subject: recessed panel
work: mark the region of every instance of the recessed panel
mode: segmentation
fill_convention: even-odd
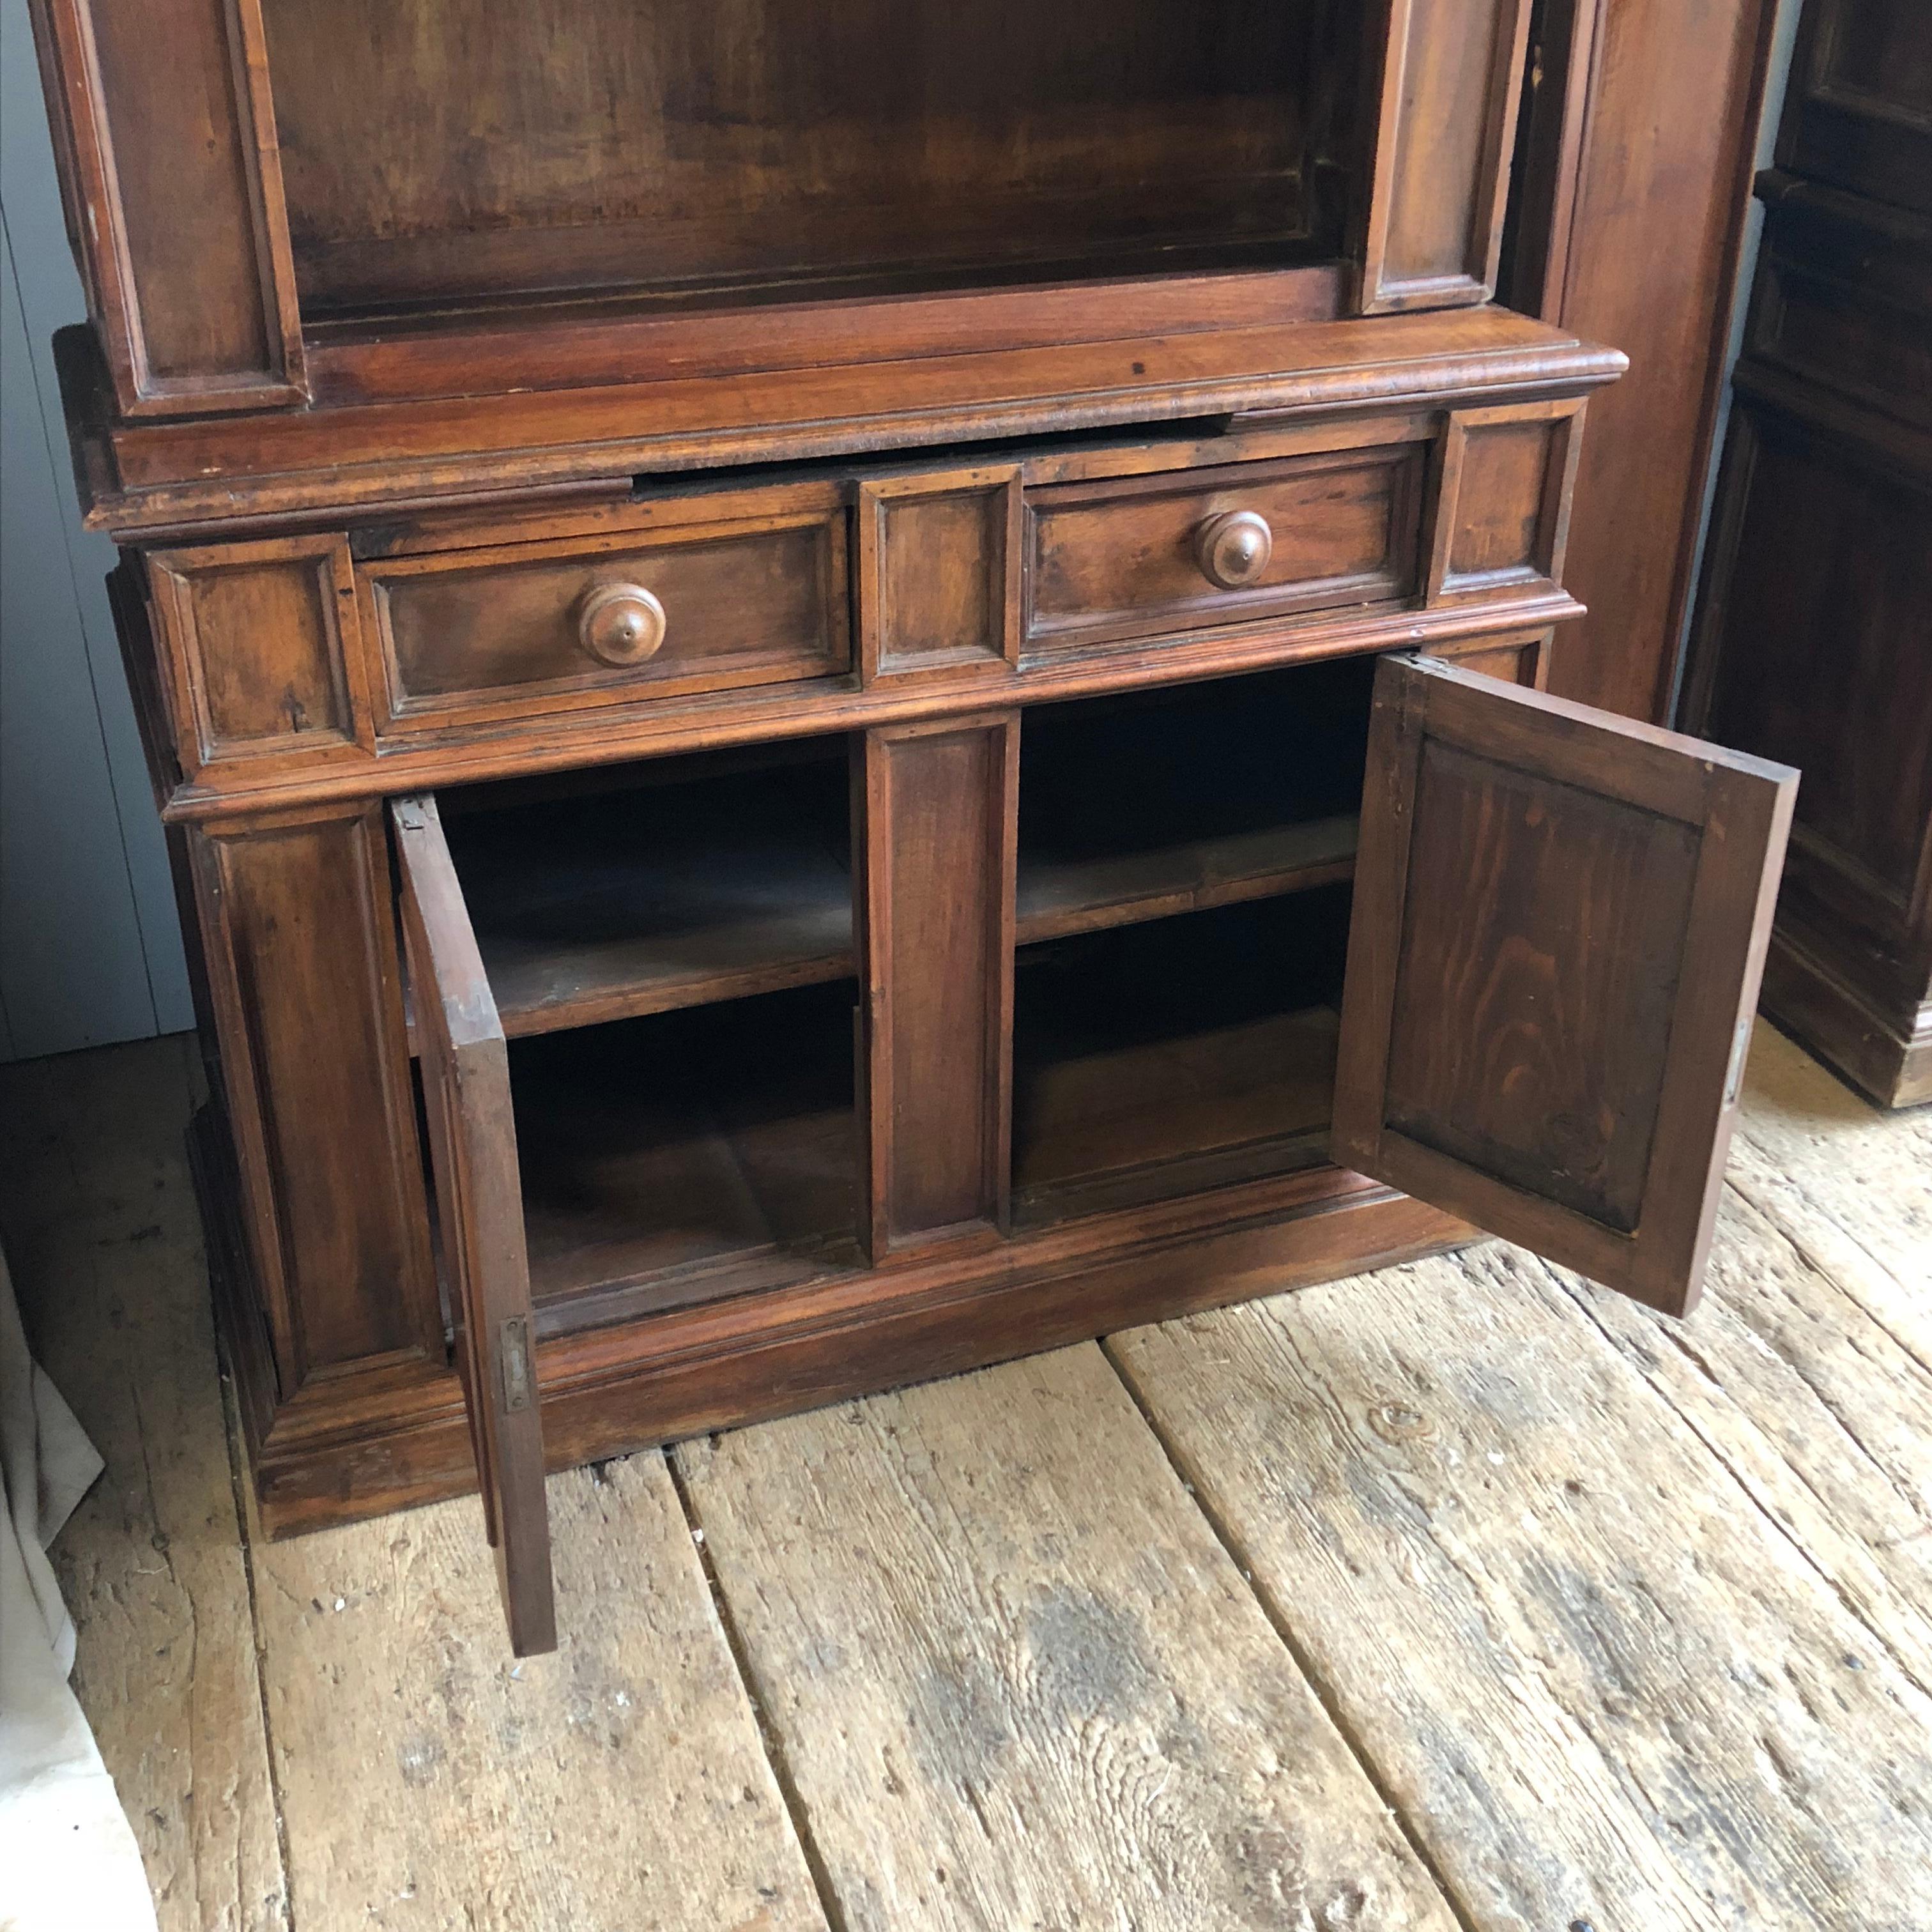
[[[1694,827],[1636,806],[1522,772],[1432,739],[1422,746],[1409,860],[1410,880],[1459,881],[1459,890],[1411,891],[1402,925],[1385,1105],[1385,1123],[1412,1139],[1627,1234],[1637,1226],[1665,1071],[1682,959],[1655,944],[1657,934],[1687,930],[1700,839]]]
[[[1550,566],[1544,533],[1546,482],[1551,454],[1552,425],[1547,420],[1530,421],[1471,428],[1463,444],[1456,502],[1458,526],[1451,542],[1448,564],[1450,588],[1460,587],[1464,580],[1546,573]]]
[[[1817,441],[1753,416],[1750,430],[1756,436],[1734,562],[1727,576],[1722,621],[1724,644],[1706,723],[1720,741],[1798,766],[1805,774],[1796,805],[1798,823],[1880,883],[1900,908],[1913,890],[1932,807],[1932,651],[1924,646],[1932,598],[1932,492],[1886,476]]]

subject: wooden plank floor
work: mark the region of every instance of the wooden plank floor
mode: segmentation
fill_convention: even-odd
[[[109,1462],[57,1550],[81,1626],[77,1682],[147,1856],[166,1932],[465,1928],[465,1932],[1922,1932],[1932,1924],[1932,1112],[1882,1118],[1761,1028],[1706,1304],[1677,1325],[1497,1245],[552,1479],[562,1650],[514,1666],[504,1647],[476,1505],[464,1502],[279,1545],[252,1539],[212,1344],[198,1231],[179,1147],[194,1076],[181,1039],[0,1070],[0,1218],[33,1340]]]

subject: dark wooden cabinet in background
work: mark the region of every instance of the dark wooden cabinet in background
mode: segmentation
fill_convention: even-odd
[[[518,1648],[554,1640],[542,1471],[1502,1232],[1672,1310],[1696,1296],[1794,784],[1790,772],[1546,695],[1586,407],[1623,357],[1492,304],[1528,10],[1524,0],[1136,0],[1090,18],[1033,6],[676,4],[491,0],[38,0],[50,109],[94,320],[59,344],[86,513],[123,544],[115,601],[189,924],[215,1096],[194,1145],[262,1519],[276,1534],[481,1486]]]
[[[1690,726],[1805,768],[1765,985],[1766,1013],[1873,1098],[1890,1106],[1932,1100],[1932,20],[1918,0],[1810,0],[1804,13],[1774,167],[1758,184],[1767,216],[1686,683],[1684,714]]]

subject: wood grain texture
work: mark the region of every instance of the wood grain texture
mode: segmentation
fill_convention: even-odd
[[[444,824],[494,1000],[508,1036],[584,1025],[855,975],[849,796],[844,743],[833,740],[833,755],[782,759],[746,771],[676,776],[689,766],[650,768],[619,775],[638,782],[566,789],[554,799],[520,800],[488,790],[458,791],[448,800]]]
[[[1922,1108],[1889,1119],[1870,1108],[1769,1025],[1759,1024],[1750,1065],[1732,1184],[1818,1268],[1856,1299],[1874,1321],[1922,1364],[1932,1364],[1932,1112]]]
[[[370,742],[370,724],[348,544],[326,536],[156,553],[148,560],[148,580],[166,657],[176,754],[190,772],[220,758],[292,755],[310,759],[322,748],[356,750]]]
[[[1384,658],[1378,669],[1342,1012],[1334,1131],[1336,1158],[1658,1306],[1682,1314],[1694,1304],[1708,1243],[1797,781],[1790,770],[1420,657]]]
[[[368,633],[379,655],[372,680],[384,698],[379,728],[393,734],[610,703],[638,694],[703,692],[826,675],[845,669],[850,657],[844,515],[820,512],[738,519],[718,526],[581,543],[536,544],[394,560],[363,576]],[[637,586],[659,600],[666,619],[662,646],[634,664],[603,662],[586,646],[582,628],[586,598],[598,589]]]
[[[511,389],[453,406],[446,400],[344,406],[251,418],[244,434],[200,423],[112,423],[104,417],[88,342],[64,334],[56,346],[92,523],[117,532],[304,514],[338,520],[346,506],[414,508],[503,489],[618,480],[723,464],[759,463],[1240,412],[1379,407],[1577,392],[1616,380],[1627,365],[1623,355],[1496,308],[1324,322],[1259,323],[1192,333],[974,350],[869,365],[865,361],[752,373],[725,384],[682,373],[538,392]]]
[[[1493,1249],[1115,1339],[1115,1358],[1396,1805],[1413,1820],[1468,1924],[1804,1932],[1821,1924],[1901,1930],[1932,1910],[1932,1701],[1790,1536],[1764,1515],[1651,1382],[1642,1364],[1668,1351],[1655,1330],[1636,1360],[1604,1343],[1590,1310],[1611,1324],[1646,1319],[1514,1250]],[[1895,1492],[1873,1513],[1896,1524],[1906,1504]],[[1683,1331],[1696,1352],[1703,1317]]]
[[[219,1039],[226,1107],[235,1135],[258,1292],[272,1333],[284,1400],[319,1369],[372,1356],[441,1363],[442,1349],[408,1072],[389,862],[378,807],[259,826],[242,836],[191,840],[192,867]]]
[[[178,0],[158,33],[147,11],[82,0],[39,0],[35,9],[70,221],[121,406],[128,415],[256,408],[291,403],[302,398],[302,346],[276,147],[260,57],[260,21],[255,0]]]
[[[881,675],[944,673],[1018,659],[1022,562],[1020,466],[1008,464],[871,479],[860,484],[857,506],[857,589],[862,674],[868,682]]]
[[[1390,602],[1407,595],[1417,581],[1416,539],[1424,448],[1414,444],[1094,484],[1070,484],[1028,492],[1027,648],[1033,654],[1077,641],[1147,634],[1337,606]],[[1263,517],[1276,535],[1270,559],[1252,583],[1223,588],[1204,574],[1195,544],[1204,524],[1231,512]]]
[[[1375,49],[1382,88],[1372,181],[1366,200],[1360,305],[1364,313],[1485,302],[1495,290],[1530,8],[1528,0],[1394,0],[1384,30],[1378,13],[1370,16],[1371,44],[1385,32],[1385,45]]]
[[[955,723],[878,730],[866,735],[862,772],[854,765],[855,837],[865,856],[859,925],[864,975],[860,1040],[866,1071],[868,1240],[875,1262],[897,1247],[962,1228],[996,1228],[1005,1224],[1008,1194],[1018,714],[1010,712]]]
[[[256,1549],[268,1717],[290,1848],[290,1890],[295,1932],[440,1932],[451,1925],[498,1932],[565,1926],[600,1932],[650,1926],[690,1932],[824,1932],[825,1924],[661,1456],[557,1478],[550,1492],[564,1633],[558,1654],[515,1665],[507,1654],[471,1503]]]
[[[1669,713],[1699,536],[1775,8],[1772,0],[1551,0],[1546,11],[1570,29],[1547,44],[1545,85],[1565,94],[1571,119],[1532,164],[1539,244],[1516,248],[1520,272],[1501,291],[1510,305],[1624,348],[1631,358],[1630,375],[1594,410],[1581,454],[1566,580],[1590,614],[1556,652],[1551,688],[1629,716],[1662,721]]]
[[[1690,728],[1800,762],[1808,775],[1780,903],[1763,1009],[1866,1093],[1894,1106],[1932,1099],[1932,662],[1924,650],[1932,521],[1932,220],[1889,205],[1882,158],[1912,137],[1892,110],[1926,83],[1895,37],[1918,32],[1887,0],[1836,7],[1821,2],[1805,10],[1780,152],[1804,157],[1828,184],[1776,170],[1760,178],[1767,220],[1716,499],[1681,710]],[[1862,78],[1831,80],[1839,61]]]
[[[140,1846],[163,1932],[288,1932],[289,1921],[256,1670],[256,1643],[196,1214],[183,1168],[181,1137],[194,1101],[196,1060],[190,1040],[177,1037],[0,1069],[0,1223],[31,1346],[107,1463],[104,1477],[81,1504],[54,1550],[60,1583],[80,1629],[74,1684]]]
[[[849,1932],[1126,1922],[1151,1931],[1292,1926],[1450,1929],[1454,1921],[1095,1348],[1087,1346],[969,1378],[681,1448],[677,1462],[746,1652],[752,1685],[776,1733]]]
[[[554,1650],[556,1634],[526,1234],[506,1043],[433,798],[398,800],[391,812],[397,879],[397,909],[420,1048],[422,1105],[428,1142],[439,1243],[487,1528],[513,1650],[520,1658]]]
[[[368,0],[267,1],[296,248],[305,296],[319,311],[616,285],[730,300],[734,290],[901,281],[974,271],[982,281],[1189,248],[1207,257],[1246,243],[1292,261],[1335,252],[1336,237],[1296,254],[1322,223],[1320,170],[1348,156],[1346,64],[1355,47],[1332,0],[1285,13],[1256,0],[1184,8],[1169,0],[1130,0],[1112,12],[1102,51],[1083,25],[1007,0],[970,14],[911,14],[884,0],[813,21],[758,0],[667,5],[642,18],[623,4],[468,4],[457,16],[401,20]],[[371,171],[363,160],[371,120],[386,130],[386,165]]]

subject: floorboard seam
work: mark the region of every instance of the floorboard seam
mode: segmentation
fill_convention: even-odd
[[[836,1887],[808,1822],[806,1804],[793,1775],[782,1743],[768,1720],[748,1650],[716,1568],[700,1513],[671,1449],[661,1450],[679,1504],[692,1538],[702,1574],[744,1697],[752,1714],[760,1745],[789,1817],[829,1932],[850,1932]]]
[[[273,1813],[275,1841],[281,1880],[280,1921],[286,1932],[296,1932],[291,1854],[281,1787],[279,1778],[263,1664],[267,1644],[261,1615],[248,1504],[248,1472],[239,1438],[239,1418],[236,1408],[235,1384],[224,1360],[218,1369],[224,1430],[253,1643],[255,1682],[262,1725],[266,1771]]]
[[[1704,1450],[1738,1489],[1751,1508],[1796,1552],[1808,1570],[1816,1577],[1848,1617],[1862,1630],[1905,1680],[1923,1696],[1932,1696],[1932,1682],[1860,1609],[1851,1594],[1796,1532],[1772,1510],[1724,1451],[1667,1391],[1642,1376],[1646,1384],[1690,1432]],[[1699,1357],[1666,1327],[1664,1338],[1714,1385],[1728,1402],[1731,1398]],[[1565,1288],[1582,1314],[1620,1355],[1623,1352],[1613,1335],[1600,1322],[1579,1292]],[[1790,1470],[1794,1478],[1828,1514],[1830,1505],[1795,1468]],[[1874,1466],[1880,1480],[1888,1480],[1882,1469]],[[1901,1593],[1900,1600],[1917,1610]],[[1739,1408],[1738,1412],[1749,1423],[1749,1415]]]
[[[1267,1592],[1256,1582],[1253,1562],[1230,1526],[1201,1493],[1173,1443],[1115,1352],[1114,1336],[1101,1337],[1101,1352],[1198,1512],[1234,1564],[1238,1575],[1428,1876],[1462,1932],[1485,1932],[1484,1928],[1449,1880],[1382,1776],[1372,1751],[1347,1718],[1332,1684],[1293,1632],[1287,1618]]]
[[[1725,1185],[1768,1222],[1806,1264],[1854,1304],[1922,1370],[1932,1373],[1932,1364],[1909,1337],[1900,1334],[1872,1305],[1842,1280],[1790,1225],[1774,1199],[1762,1197],[1746,1179],[1731,1172],[1725,1176]],[[1768,1150],[1754,1140],[1750,1144],[1784,1181],[1824,1220],[1834,1227],[1869,1262],[1875,1273],[1884,1276],[1906,1294],[1910,1292],[1889,1266],[1868,1248],[1856,1232],[1804,1193],[1804,1189]]]

